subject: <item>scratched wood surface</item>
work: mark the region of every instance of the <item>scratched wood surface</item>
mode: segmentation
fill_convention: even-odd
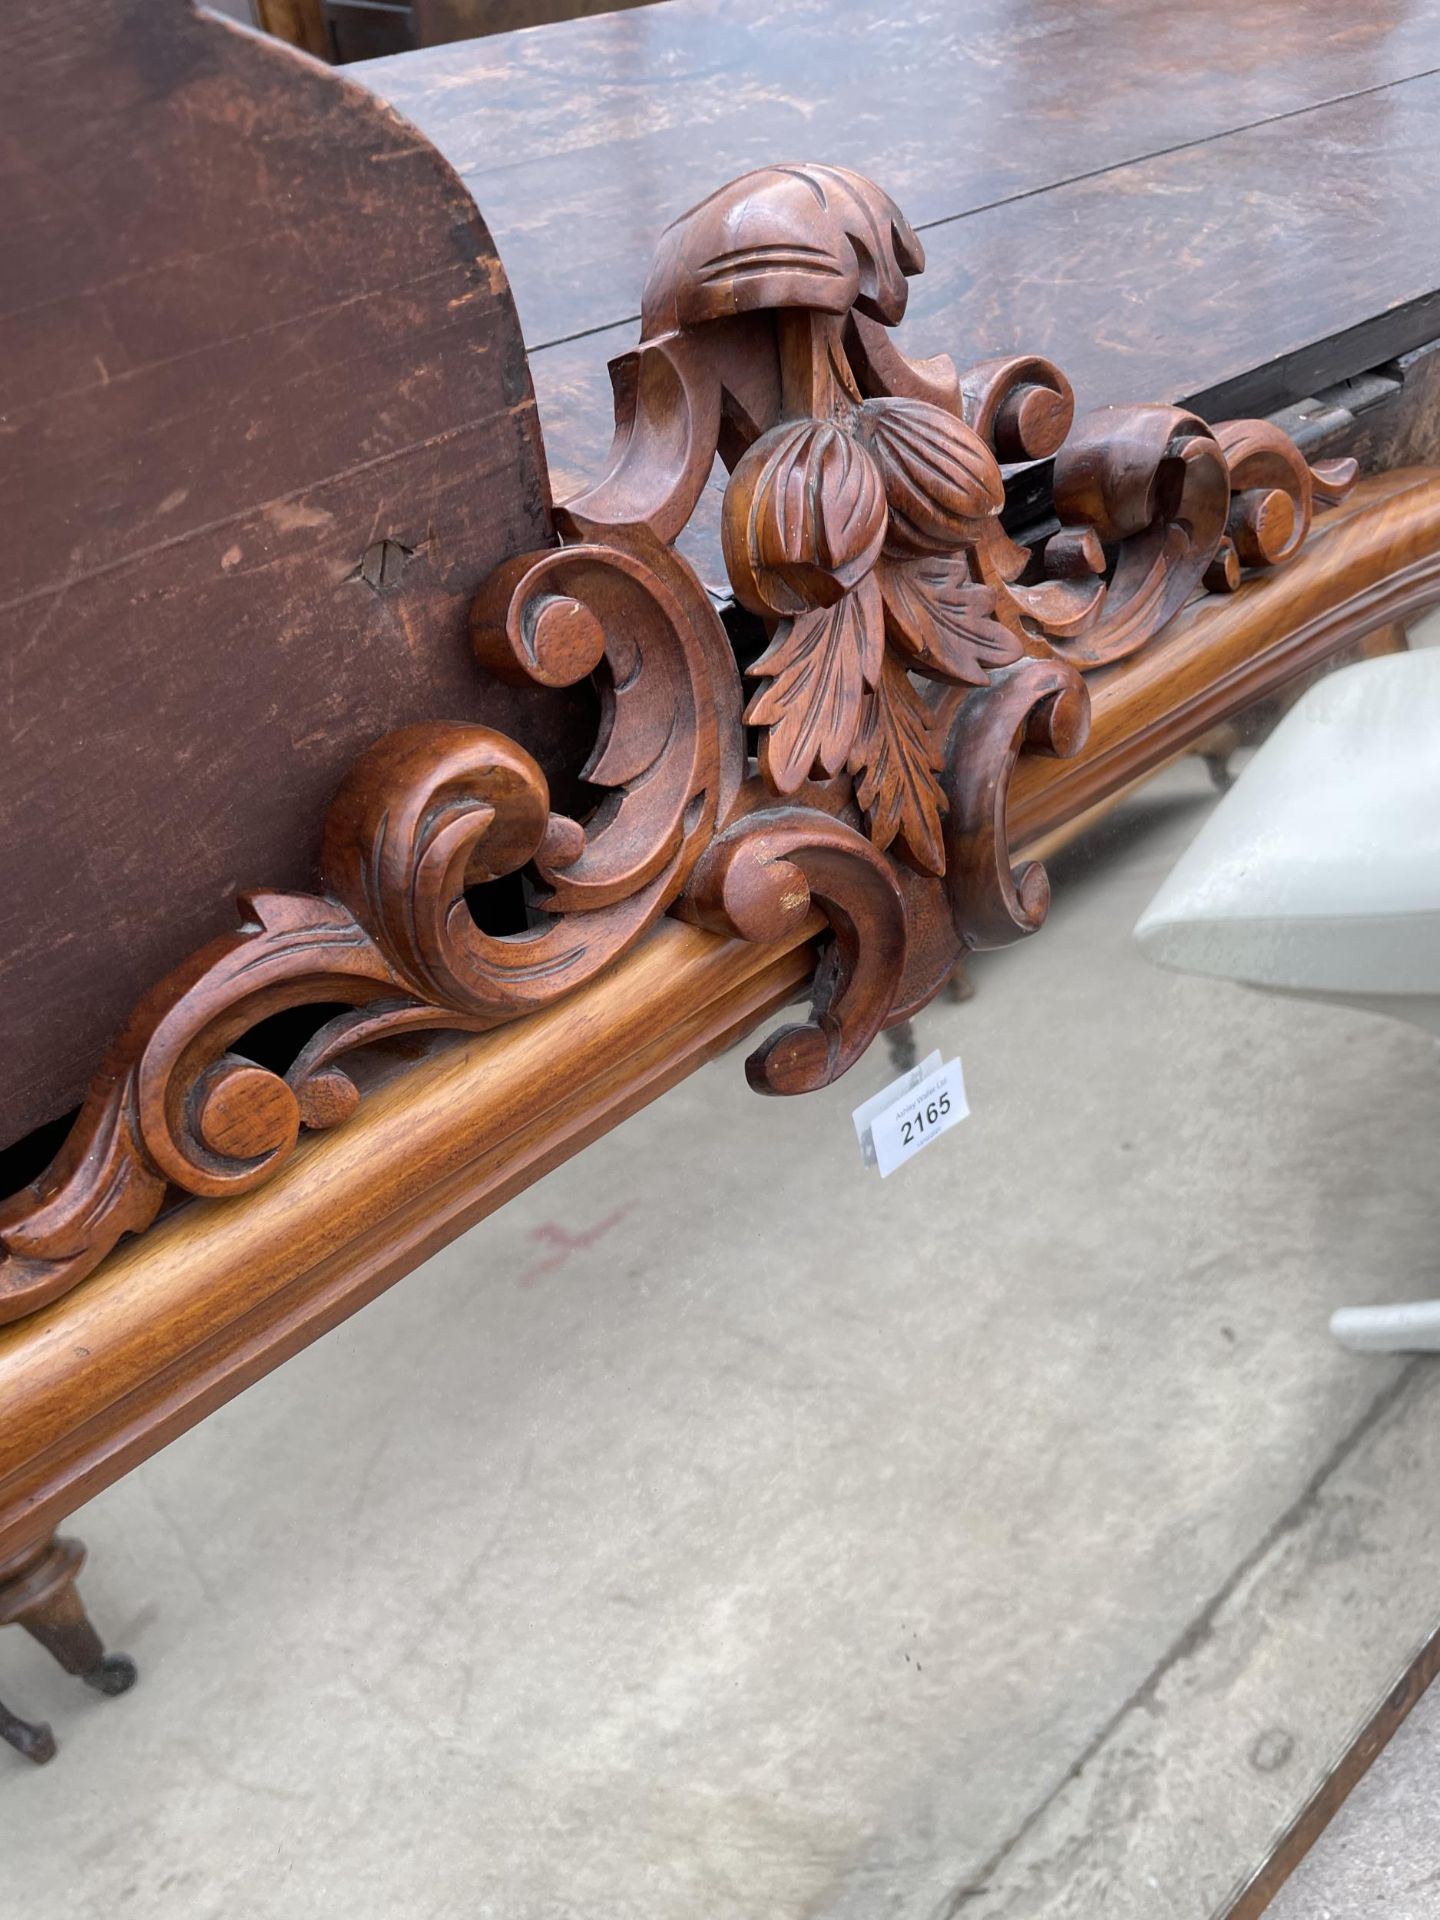
[[[358,74],[434,139],[484,205],[517,294],[557,499],[602,470],[611,435],[608,360],[633,345],[639,293],[657,234],[677,213],[745,166],[782,156],[835,159],[873,175],[917,220],[928,258],[899,339],[914,353],[952,352],[961,362],[1031,350],[1055,359],[1075,383],[1079,408],[1151,400],[1193,401],[1210,418],[1266,412],[1440,336],[1440,3],[1360,9],[1331,0],[1298,11],[1286,5],[1013,4],[927,0],[902,16],[866,0],[669,0],[661,7],[370,63]],[[722,589],[718,491],[712,488],[681,544],[708,582]]]
[[[1440,337],[1440,76],[1435,74],[1051,189],[1018,205],[987,209],[926,231],[927,272],[915,282],[900,340],[915,355],[949,351],[962,363],[1020,351],[1040,352],[1058,363],[1074,383],[1078,409],[1151,400],[1192,404],[1209,419],[1266,413]],[[531,364],[556,497],[562,499],[602,470],[611,436],[608,361],[634,343],[633,322],[532,352]],[[711,489],[684,547],[712,587],[723,586],[718,490]]]
[[[5,664],[0,799],[6,882],[0,889],[0,1145],[75,1105],[112,1035],[142,993],[197,944],[232,927],[237,887],[311,884],[325,805],[358,752],[395,725],[428,718],[484,718],[564,761],[554,702],[497,688],[469,657],[465,621],[469,595],[503,556],[547,537],[543,468],[519,328],[488,234],[454,175],[382,105],[278,44],[199,17],[183,0],[88,0],[82,9],[11,0],[0,81],[0,192],[7,264],[0,302],[0,395],[8,450],[0,476],[0,657]]]
[[[745,169],[775,161],[815,159],[853,167],[885,186],[921,231],[989,206],[1010,207],[994,227],[1012,235],[1004,273],[1032,306],[1048,304],[1054,287],[1018,216],[1027,195],[1156,154],[1205,143],[1440,68],[1440,0],[1353,5],[1353,0],[1159,0],[916,0],[902,9],[867,0],[668,0],[664,5],[366,63],[353,77],[386,97],[441,147],[484,209],[511,278],[530,348],[633,316],[657,231],[679,212]],[[1232,164],[1207,221],[1233,216],[1267,181]],[[1373,178],[1372,120],[1336,134],[1358,176]],[[1296,224],[1281,193],[1270,208],[1277,249]],[[1294,129],[1293,147],[1321,158],[1330,136]]]
[[[413,27],[417,46],[428,47],[460,39],[470,39],[555,22],[566,21],[632,5],[655,4],[657,0],[411,0]]]
[[[1047,190],[1019,205],[988,209],[925,232],[927,271],[915,284],[899,340],[915,355],[952,352],[961,364],[1020,351],[1037,351],[1059,364],[1075,386],[1077,409],[1154,400],[1193,404],[1208,419],[1266,413],[1440,337],[1440,76],[1436,74]],[[608,360],[633,344],[636,327],[625,323],[531,353],[531,365],[556,498],[562,499],[602,470],[611,435]],[[718,492],[713,488],[684,544],[710,586],[722,586]]]
[[[34,0],[8,18],[10,299],[0,306],[0,372],[12,441],[0,610],[10,674],[0,824],[29,878],[0,892],[0,977],[13,1035],[0,1083],[0,1143],[72,1104],[108,1035],[146,984],[231,917],[229,894],[244,884],[310,885],[316,849],[304,838],[358,747],[406,718],[480,716],[526,738],[556,770],[576,757],[554,703],[482,686],[463,649],[463,604],[501,553],[534,544],[546,507],[519,337],[486,230],[450,175],[392,119],[273,48],[138,0],[90,0],[91,32],[77,36]],[[558,494],[595,477],[609,441],[608,357],[632,343],[639,289],[657,232],[682,208],[752,160],[806,151],[871,170],[920,218],[930,258],[904,337],[919,351],[1047,351],[1074,377],[1081,403],[1210,395],[1214,412],[1263,409],[1440,333],[1440,0],[1412,6],[1080,4],[1080,0],[925,0],[903,16],[856,0],[668,0],[666,4],[350,69],[421,124],[480,197],[518,291]],[[121,168],[127,128],[158,90],[167,129]],[[175,473],[153,500],[125,491],[137,449]],[[718,582],[713,491],[685,547]],[[57,88],[104,99],[89,117],[54,112]],[[250,279],[206,272],[220,258],[254,263]]]

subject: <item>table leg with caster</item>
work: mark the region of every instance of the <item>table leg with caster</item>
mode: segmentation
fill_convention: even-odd
[[[57,1538],[28,1549],[0,1565],[0,1626],[14,1624],[28,1632],[63,1668],[100,1693],[112,1696],[128,1691],[137,1677],[135,1665],[125,1654],[108,1652],[87,1614],[75,1582],[86,1554],[83,1545],[74,1539]],[[56,1749],[49,1727],[29,1724],[0,1705],[0,1737],[37,1763],[50,1759]]]
[[[0,1738],[26,1758],[37,1764],[47,1763],[56,1753],[56,1744],[50,1727],[43,1723],[31,1723],[22,1719],[0,1702]]]

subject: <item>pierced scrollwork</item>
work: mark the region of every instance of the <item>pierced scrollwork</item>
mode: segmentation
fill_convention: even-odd
[[[757,1092],[788,1094],[814,1090],[830,1083],[851,1066],[879,1032],[888,1013],[905,948],[905,907],[893,869],[863,834],[836,817],[802,808],[761,809],[743,816],[720,833],[704,855],[687,898],[685,913],[699,925],[754,941],[777,941],[803,924],[814,906],[826,915],[833,937],[814,984],[811,1019],[776,1031],[746,1062],[747,1080]]]
[[[884,192],[848,170],[810,164],[763,168],[725,187],[666,230],[643,295],[640,343],[614,363],[615,444],[601,480],[556,510],[557,543],[506,562],[476,596],[470,632],[483,669],[558,692],[593,679],[602,719],[585,777],[600,797],[583,819],[552,811],[545,776],[523,746],[480,726],[429,723],[386,736],[361,757],[330,806],[317,895],[250,893],[237,931],[201,950],[152,992],[117,1039],[57,1160],[36,1183],[0,1206],[0,1322],[53,1300],[156,1214],[168,1185],[212,1198],[248,1192],[284,1163],[302,1129],[340,1125],[361,1098],[342,1061],[374,1039],[432,1026],[485,1031],[591,983],[668,908],[711,930],[763,943],[828,923],[809,1019],[773,1034],[749,1059],[750,1082],[767,1093],[804,1092],[844,1073],[889,1019],[914,1010],[961,951],[1021,938],[1044,920],[1049,884],[1038,865],[1011,870],[1006,831],[1007,786],[1020,754],[1081,752],[1089,717],[1084,672],[1131,656],[1199,590],[1231,591],[1247,569],[1284,564],[1306,538],[1315,501],[1339,499],[1354,478],[1353,462],[1310,466],[1269,422],[1207,423],[1170,406],[1100,409],[1077,422],[1071,385],[1050,361],[1022,353],[969,367],[905,356],[891,336],[925,256],[919,238]],[[720,456],[727,470],[722,545],[735,600],[767,628],[746,707],[726,627],[675,544]],[[1051,458],[1056,526],[1030,546],[1001,526],[1007,467]],[[273,1013],[302,1005],[337,1007],[283,1075],[245,1057],[245,1034]],[[475,887],[524,874],[530,924],[513,935],[484,932],[470,907]]]
[[[493,592],[476,602],[476,650],[492,661],[508,646],[508,670],[558,687],[596,673],[602,688],[600,736],[587,773],[605,797],[584,823],[551,811],[545,775],[522,746],[485,727],[446,722],[410,727],[385,737],[360,757],[331,804],[322,841],[322,895],[256,893],[240,899],[241,928],[202,950],[152,992],[115,1043],[58,1158],[39,1180],[0,1207],[0,1321],[43,1305],[82,1278],[121,1236],[152,1220],[169,1183],[206,1198],[240,1195],[267,1179],[293,1150],[300,1126],[331,1127],[353,1112],[360,1094],[338,1061],[355,1048],[396,1033],[436,1027],[481,1031],[548,1004],[597,977],[675,898],[736,796],[744,767],[738,677],[720,619],[687,566],[664,548],[639,540],[626,550],[556,549],[505,569],[503,629],[490,626]],[[283,1077],[233,1053],[245,1034],[273,1014],[302,1005],[349,1008],[323,1025]],[[480,929],[467,903],[470,889],[529,868],[535,882],[535,925],[501,937]]]

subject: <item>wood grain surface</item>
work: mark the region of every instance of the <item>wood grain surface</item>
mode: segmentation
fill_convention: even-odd
[[[239,886],[304,886],[314,875],[322,811],[351,760],[377,734],[410,720],[484,717],[524,738],[557,768],[567,758],[553,702],[488,683],[468,654],[468,598],[497,560],[548,535],[544,470],[519,328],[490,238],[455,175],[382,104],[285,46],[199,14],[183,0],[88,0],[82,11],[26,0],[5,10],[0,180],[6,267],[0,305],[0,389],[7,453],[0,479],[0,654],[5,662],[0,810],[7,860],[0,900],[0,993],[7,1011],[0,1074],[0,1145],[75,1105],[110,1038],[142,991],[201,941],[230,927]]]
[[[656,0],[412,0],[411,13],[416,46],[426,47],[584,17],[633,5],[654,4]]]
[[[356,1115],[334,1133],[308,1136],[273,1181],[241,1202],[192,1201],[122,1248],[64,1298],[0,1333],[0,1558],[37,1544],[75,1507],[388,1286],[426,1256],[800,993],[812,969],[814,921],[767,945],[723,939],[664,920],[597,985],[508,1028],[473,1039],[442,1042],[421,1063],[378,1073]],[[1440,599],[1440,477],[1400,472],[1363,483],[1293,563],[1227,599],[1214,596],[1133,661],[1095,677],[1092,739],[1073,759],[1029,759],[1011,789],[1010,838],[1022,852],[1056,816],[1077,811],[1182,749],[1214,722],[1207,686],[1244,699],[1258,698],[1372,627]]]
[[[1207,418],[1263,413],[1403,354],[1440,334],[1440,5],[1357,9],[1328,0],[1310,8],[1117,4],[923,4],[902,15],[853,0],[815,4],[668,0],[664,7],[370,63],[358,74],[434,138],[484,206],[511,274],[527,342],[557,499],[581,488],[603,468],[610,437],[608,361],[634,344],[639,287],[662,226],[741,167],[780,157],[835,160],[867,172],[900,201],[922,236],[928,259],[899,339],[912,354],[950,352],[963,362],[1025,350],[1055,359],[1074,383],[1078,408],[1153,400],[1192,404]],[[704,500],[681,548],[720,591],[719,495]]]
[[[367,63],[354,77],[386,97],[445,152],[485,211],[513,284],[531,349],[632,316],[656,236],[667,222],[734,174],[771,161],[813,159],[848,166],[877,180],[921,231],[991,206],[1012,205],[1049,188],[1375,90],[1440,67],[1440,7],[1432,0],[1357,7],[1349,0],[1265,1],[1111,0],[923,0],[899,10],[867,0],[667,0],[667,5]],[[1221,220],[1265,182],[1234,160],[1212,219]],[[1037,268],[1023,227],[1014,230],[1005,278],[1022,284]],[[1281,139],[1316,157],[1333,138],[1296,127]],[[1301,222],[1286,215],[1283,192],[1271,208],[1281,245]],[[1375,157],[1362,134],[1349,157],[1367,175]]]

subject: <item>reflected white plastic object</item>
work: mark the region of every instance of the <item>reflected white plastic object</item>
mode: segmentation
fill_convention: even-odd
[[[1213,812],[1139,921],[1134,935],[1147,956],[1161,965],[1384,1013],[1440,1033],[1440,647],[1361,662],[1318,683],[1296,704]],[[1349,1347],[1370,1351],[1440,1350],[1440,1301],[1389,1307],[1343,1309],[1332,1317],[1332,1332]]]
[[[1342,1345],[1360,1352],[1440,1351],[1440,1301],[1430,1300],[1375,1307],[1341,1308],[1331,1315],[1330,1331]]]

